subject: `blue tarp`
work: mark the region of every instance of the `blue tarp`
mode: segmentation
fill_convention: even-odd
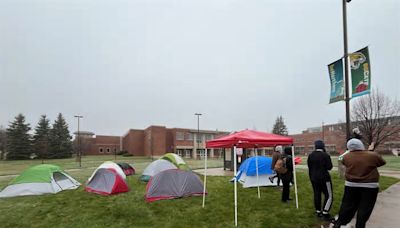
[[[236,179],[240,179],[241,174],[244,173],[248,176],[255,176],[257,175],[256,168],[256,157],[258,160],[257,159],[258,167],[258,173],[259,175],[266,174],[273,174],[274,172],[271,168],[272,158],[263,156],[258,156],[254,157],[251,157],[245,160],[241,165],[239,169],[239,174]]]

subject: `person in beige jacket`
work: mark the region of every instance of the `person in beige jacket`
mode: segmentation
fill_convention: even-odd
[[[385,160],[376,152],[366,151],[364,146],[361,140],[353,138],[347,142],[347,146],[349,153],[345,154],[342,159],[342,162],[346,168],[345,177],[345,185],[344,194],[341,205],[338,218],[335,222],[334,227],[339,227],[347,224],[351,221],[357,211],[356,228],[364,228],[373,210],[379,190],[379,173],[377,168],[386,164]]]

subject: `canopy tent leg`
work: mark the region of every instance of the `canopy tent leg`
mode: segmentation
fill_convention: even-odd
[[[258,198],[260,198],[260,190],[259,181],[258,166],[258,154],[256,153],[256,169],[257,182],[258,194]],[[254,150],[256,152],[256,149],[255,147]]]
[[[207,172],[207,148],[205,148],[205,156],[204,171],[204,180],[203,195],[203,201],[202,206],[204,209],[205,205],[205,196],[206,188]]]
[[[294,151],[294,147],[292,144],[292,160],[293,166],[294,180],[295,194],[296,206],[297,210],[299,208],[298,203],[298,196],[297,185],[296,170],[295,162]]]
[[[237,155],[236,146],[234,146],[234,177],[234,200],[235,220],[235,226],[237,226]]]

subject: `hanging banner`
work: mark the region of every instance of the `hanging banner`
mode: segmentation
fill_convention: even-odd
[[[331,85],[330,102],[328,103],[333,103],[342,100],[344,100],[344,90],[343,69],[343,64],[342,59],[340,59],[333,63],[328,65],[328,67],[330,78]]]
[[[363,96],[361,95],[369,94],[370,92],[371,84],[370,65],[368,47],[366,47],[356,52],[349,55],[350,57],[351,72],[352,82],[352,97]]]

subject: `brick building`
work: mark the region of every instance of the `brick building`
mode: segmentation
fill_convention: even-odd
[[[345,124],[341,123],[336,124],[326,125],[319,127],[309,128],[305,130],[300,134],[289,135],[294,138],[295,152],[302,154],[307,154],[314,150],[314,141],[318,139],[322,139],[325,143],[327,151],[332,154],[336,154],[343,153],[346,149],[346,135]],[[375,150],[376,151],[383,154],[387,154],[392,153],[392,150],[400,150],[400,132],[393,135],[386,140],[378,146]],[[396,127],[400,127],[400,117],[393,117],[389,123],[389,125],[395,125]]]
[[[199,130],[199,135],[197,130],[180,128],[167,128],[164,126],[151,126],[143,130],[139,129],[130,129],[122,136],[111,136],[95,135],[95,133],[80,131],[81,146],[83,154],[90,155],[113,154],[120,151],[126,151],[130,154],[138,156],[160,156],[168,152],[172,152],[186,158],[199,158],[204,156],[205,146],[206,140],[210,140],[223,135],[228,134],[228,132],[224,132],[208,130]],[[222,157],[222,150],[218,149],[211,149],[207,152],[209,157]],[[77,135],[77,131],[73,134]]]

